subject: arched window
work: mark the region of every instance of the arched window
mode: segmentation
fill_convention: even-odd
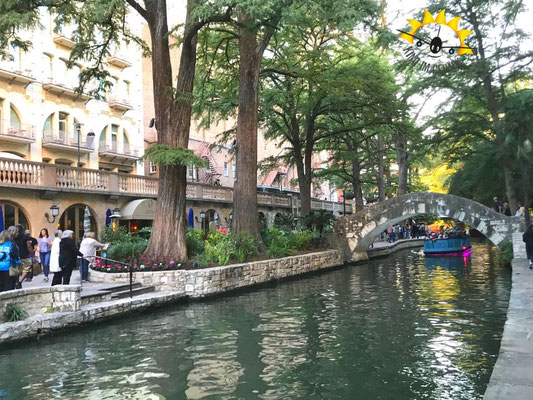
[[[58,229],[65,230],[71,230],[74,232],[73,239],[78,242],[83,239],[84,231],[84,226],[85,210],[87,206],[83,204],[76,204],[67,208],[62,214],[58,223]],[[90,224],[90,231],[97,232],[97,227],[95,219],[91,210],[89,209],[90,214],[89,218]]]
[[[4,228],[18,224],[22,224],[25,229],[31,229],[28,222],[28,219],[20,207],[16,203],[0,200],[0,205],[4,223]]]

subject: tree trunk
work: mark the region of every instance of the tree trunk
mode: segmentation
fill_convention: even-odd
[[[352,174],[353,178],[352,183],[353,185],[354,197],[356,212],[362,210],[364,206],[363,201],[362,187],[361,180],[361,171],[360,162],[358,158],[354,158],[352,165]],[[356,156],[357,154],[357,149],[352,150]]]
[[[516,191],[513,182],[511,162],[507,157],[503,159],[502,167],[504,174],[506,191],[507,201],[513,215],[517,209],[517,200]]]
[[[409,159],[407,149],[407,144],[404,138],[400,135],[396,134],[394,139],[395,143],[397,159],[398,167],[398,184],[397,195],[402,195],[408,193],[408,183],[407,181],[409,164],[408,163]]]
[[[385,170],[383,152],[383,139],[382,134],[378,134],[378,174],[378,197],[379,201],[384,201],[386,195],[385,190],[386,192]]]
[[[257,219],[257,138],[258,112],[258,90],[261,54],[259,54],[255,28],[253,26],[255,22],[249,15],[239,12],[238,19],[240,24],[239,45],[239,101],[236,136],[237,152],[236,162],[237,176],[234,189],[233,227],[235,232],[244,232],[260,240]]]
[[[300,216],[305,216],[311,212],[311,185],[312,181],[311,176],[310,165],[307,169],[307,163],[303,164],[302,160],[296,160],[296,166],[298,179],[298,183],[300,191]]]
[[[150,10],[149,24],[152,44],[152,62],[154,89],[154,100],[158,138],[158,143],[176,147],[188,148],[192,103],[191,98],[193,89],[196,61],[196,49],[197,35],[189,32],[187,28],[191,22],[190,11],[190,0],[188,3],[185,32],[182,47],[177,85],[177,93],[178,97],[175,102],[171,95],[172,81],[172,69],[170,61],[166,7],[166,0],[160,0],[154,9]],[[187,251],[185,234],[187,229],[186,210],[186,166],[160,166],[158,195],[150,240],[145,253],[183,260],[187,260]]]
[[[522,176],[524,195],[524,218],[527,229],[531,223],[531,218],[529,213],[530,203],[531,201],[529,196],[530,190],[530,172],[528,162],[522,159]]]

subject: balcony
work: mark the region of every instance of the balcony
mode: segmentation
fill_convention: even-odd
[[[76,89],[79,83],[71,81],[60,81],[58,78],[50,77],[47,82],[43,84],[43,89],[51,93],[55,94],[59,96],[67,97],[84,101],[88,100],[92,97],[84,93],[77,93]]]
[[[11,84],[15,82],[20,84],[27,85],[35,80],[31,73],[31,70],[28,69],[23,71],[16,68],[14,64],[10,62],[2,62],[0,65],[0,79],[4,80]]]
[[[48,192],[69,192],[132,197],[157,198],[158,188],[158,179],[149,177],[58,165],[17,160],[0,158],[0,187],[17,188],[37,190]],[[233,200],[233,188],[216,186],[188,182],[187,187],[187,200],[231,204]],[[298,208],[299,202],[297,195],[270,194],[258,193],[258,205],[265,207],[272,207],[290,210]],[[338,203],[313,199],[312,209],[324,209],[333,210],[338,213],[342,213],[342,203]],[[346,213],[352,213],[352,204],[346,204]]]
[[[47,130],[43,131],[42,146],[46,148],[60,150],[64,150],[74,152],[78,152],[78,143],[76,134],[59,130]],[[84,154],[89,153],[93,151],[93,143],[88,143],[82,140],[79,145],[80,153]]]
[[[139,151],[135,148],[127,144],[120,146],[116,143],[109,145],[100,142],[99,149],[99,155],[100,161],[113,164],[126,164],[133,165],[139,159],[141,155]]]
[[[75,43],[70,36],[67,35],[63,33],[59,33],[54,36],[53,41],[53,42],[59,46],[69,49],[73,49],[75,47]]]
[[[129,67],[133,64],[126,60],[126,58],[120,55],[116,55],[116,56],[109,57],[107,60],[108,64],[122,69]]]
[[[115,97],[110,96],[109,98],[108,96],[108,101],[109,107],[115,110],[124,112],[133,109],[133,107],[129,100],[127,99]]]
[[[0,141],[6,141],[16,143],[20,143],[27,144],[35,142],[35,127],[31,125],[16,123],[12,123],[6,120],[0,120]]]

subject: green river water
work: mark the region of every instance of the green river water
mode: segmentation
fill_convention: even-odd
[[[511,283],[510,269],[500,265],[497,251],[489,245],[478,243],[469,258],[425,259],[421,250],[404,250],[387,258],[267,286],[201,301],[181,304],[106,323],[84,326],[77,330],[56,333],[53,337],[0,349],[0,399],[364,399],[451,399],[481,399],[497,357],[507,309]]]

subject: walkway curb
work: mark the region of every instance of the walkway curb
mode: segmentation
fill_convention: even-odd
[[[533,350],[533,271],[528,269],[528,261],[524,258],[517,258],[512,261],[512,285],[507,316],[497,361],[493,369],[488,386],[484,395],[484,400],[499,400],[503,399],[524,400],[529,400],[533,398]]]

